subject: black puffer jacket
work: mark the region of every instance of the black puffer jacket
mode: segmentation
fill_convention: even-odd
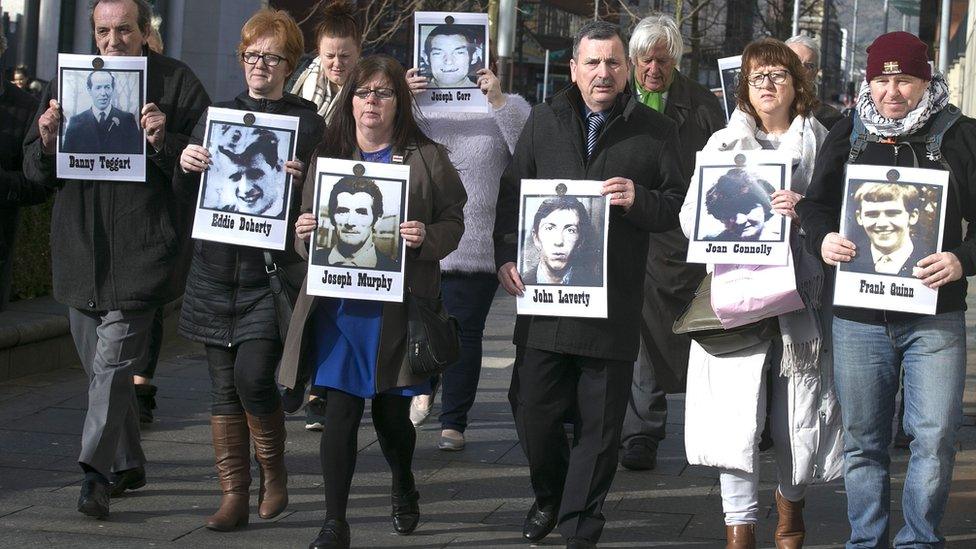
[[[199,240],[195,243],[178,330],[184,337],[207,344],[231,347],[248,339],[279,339],[275,309],[262,249]],[[322,137],[324,124],[313,103],[286,93],[282,99],[275,101],[253,99],[245,92],[233,100],[213,105],[218,107],[300,117],[296,155],[309,168],[311,153]],[[303,271],[303,260],[290,246],[284,251],[272,253],[276,264],[288,270]],[[299,214],[302,179],[294,179],[287,243],[293,241],[294,221]],[[193,132],[192,143],[201,144],[205,131],[205,116]],[[199,182],[200,174],[184,174],[177,166],[175,178]]]

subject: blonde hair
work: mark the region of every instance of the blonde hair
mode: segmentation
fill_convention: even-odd
[[[247,47],[262,38],[270,35],[275,37],[281,44],[283,57],[288,64],[291,72],[295,69],[299,58],[304,52],[304,41],[302,33],[294,19],[286,11],[269,8],[265,8],[256,12],[243,26],[241,32],[241,41],[237,48],[237,52],[239,57],[243,54]]]

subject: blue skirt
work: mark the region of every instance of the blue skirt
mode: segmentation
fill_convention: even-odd
[[[317,305],[313,311],[312,326],[315,335],[313,355],[315,366],[314,385],[339,390],[363,398],[372,398],[376,393],[376,367],[379,350],[383,302],[320,297],[316,299]],[[406,396],[431,393],[429,381],[418,385],[388,389],[382,393]]]

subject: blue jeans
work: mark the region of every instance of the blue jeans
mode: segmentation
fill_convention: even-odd
[[[447,368],[441,376],[442,400],[441,413],[439,417],[442,429],[451,429],[464,432],[468,422],[468,414],[475,400],[480,375],[482,359],[482,342],[486,319],[499,284],[496,275],[487,273],[461,274],[446,273],[442,275],[441,286],[443,302],[448,313],[457,318],[460,326],[460,357],[458,362]]]
[[[905,432],[913,437],[902,501],[905,524],[895,537],[894,547],[943,547],[945,542],[939,531],[947,500],[954,462],[956,436],[962,420],[962,402],[966,365],[965,313],[958,311],[908,320],[871,324],[833,318],[833,336],[835,351],[835,382],[844,424],[845,479],[851,535],[847,548],[887,548],[890,506],[889,448],[900,372],[904,368]]]

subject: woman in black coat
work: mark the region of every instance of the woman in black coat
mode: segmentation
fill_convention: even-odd
[[[265,249],[198,240],[195,244],[179,326],[181,335],[205,344],[212,384],[212,425],[215,459],[223,493],[220,509],[207,520],[207,528],[220,531],[233,530],[248,523],[250,474],[249,446],[252,439],[260,469],[259,516],[266,519],[276,517],[287,505],[287,475],[284,465],[285,421],[274,377],[282,348],[274,301],[266,268]],[[300,117],[296,159],[283,163],[296,185],[292,196],[272,207],[278,208],[299,198],[305,165],[321,136],[324,127],[313,103],[282,91],[285,83],[304,47],[301,32],[292,18],[284,12],[263,8],[244,24],[239,50],[248,90],[232,100],[214,106],[226,108]],[[202,120],[182,155],[175,178],[198,179],[213,162],[209,151],[201,145],[205,124]],[[253,213],[271,193],[237,188],[232,194],[237,198],[225,207],[229,211]],[[278,268],[301,270],[304,262],[294,251],[274,252],[270,254]],[[289,226],[293,226],[299,208],[294,204]]]

